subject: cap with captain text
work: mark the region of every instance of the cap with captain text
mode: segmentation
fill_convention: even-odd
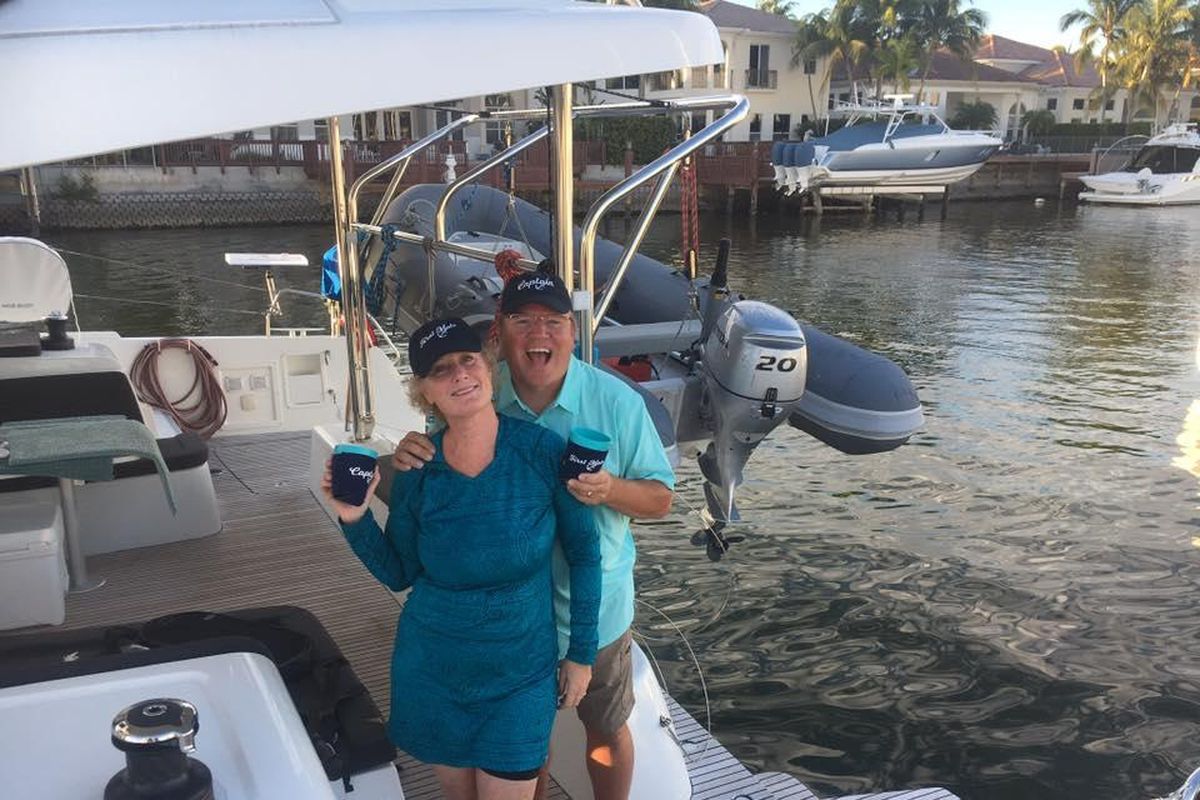
[[[539,304],[560,313],[572,312],[572,303],[564,283],[558,276],[541,273],[531,273],[516,276],[509,280],[505,286],[500,301],[500,310],[504,313],[511,313],[519,311],[524,307],[531,304]]]
[[[432,320],[424,324],[411,334],[408,345],[409,363],[415,375],[422,377],[427,376],[437,361],[445,354],[459,352],[482,352],[482,343],[478,333],[460,318],[442,318]]]

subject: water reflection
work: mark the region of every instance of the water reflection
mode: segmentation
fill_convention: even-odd
[[[1176,438],[1176,442],[1182,452],[1171,462],[1176,466],[1190,473],[1200,479],[1200,398],[1192,401],[1184,418],[1183,429]],[[1196,353],[1196,368],[1200,372],[1200,341],[1198,339]]]
[[[1172,791],[1200,760],[1200,626],[1195,600],[1200,581],[1200,515],[1196,511],[1200,394],[1200,277],[1191,261],[1200,244],[1191,209],[1034,208],[1029,202],[953,205],[949,219],[899,223],[856,214],[804,220],[786,214],[702,219],[701,269],[711,269],[720,235],[734,239],[730,276],[737,288],[785,307],[804,320],[889,355],[908,370],[926,407],[927,425],[906,448],[875,457],[844,457],[789,427],[762,444],[749,466],[741,502],[749,538],[718,565],[688,543],[703,501],[699,473],[690,463],[680,470],[678,511],[667,521],[638,527],[640,597],[683,629],[708,678],[715,733],[756,768],[790,771],[828,795],[901,785],[947,785],[966,798],[1150,797]],[[316,266],[329,238],[324,228],[253,229],[58,236],[75,249],[192,272],[186,280],[70,261],[78,291],[154,300],[170,306],[80,305],[84,323],[134,333],[257,332],[260,321],[228,312],[263,308],[256,277],[231,273],[219,256],[227,250],[304,251]],[[677,699],[701,717],[705,701],[690,657],[669,623],[646,605],[637,620]],[[677,264],[678,219],[664,218],[651,232],[646,249]],[[284,273],[280,280],[311,290],[317,283],[312,274]],[[242,281],[247,288],[223,286],[200,278]]]

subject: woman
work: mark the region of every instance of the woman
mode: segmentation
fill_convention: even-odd
[[[352,548],[376,578],[393,591],[413,587],[397,627],[392,666],[390,737],[406,752],[433,765],[446,796],[452,800],[519,800],[533,796],[537,774],[546,757],[557,704],[573,708],[587,690],[596,649],[600,578],[598,537],[590,509],[573,499],[556,476],[564,442],[552,432],[530,423],[497,415],[492,404],[492,363],[475,332],[459,318],[433,320],[415,331],[409,342],[413,400],[445,421],[445,429],[432,437],[438,453],[424,469],[395,474],[386,529],[381,532],[366,504],[356,507],[333,500],[328,464],[322,486]],[[571,567],[571,644],[556,683],[557,649],[551,590],[551,551],[557,537]]]

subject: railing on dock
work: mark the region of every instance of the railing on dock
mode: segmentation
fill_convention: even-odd
[[[289,141],[206,138],[174,142],[65,162],[64,166],[104,168],[155,167],[166,173],[173,169],[190,169],[194,174],[201,168],[218,168],[222,174],[234,169],[247,169],[251,174],[261,169],[303,168],[310,179],[328,180],[329,144],[315,140]],[[445,182],[446,156],[453,154],[457,174],[466,171],[477,157],[469,155],[465,141],[449,140],[431,145],[413,156],[405,176],[404,185]],[[346,141],[344,161],[350,181],[411,145],[409,140],[371,140],[367,141]],[[548,146],[542,142],[513,158],[518,190],[546,187],[550,173]],[[589,165],[606,164],[606,144],[602,141],[577,141],[575,145],[575,173],[578,178]],[[485,180],[498,186],[503,179],[499,174],[492,174]]]

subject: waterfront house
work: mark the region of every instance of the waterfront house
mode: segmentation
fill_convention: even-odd
[[[750,103],[750,112],[746,120],[731,130],[726,139],[733,141],[766,141],[795,138],[796,127],[823,116],[829,78],[828,59],[812,59],[797,65],[792,65],[792,52],[797,30],[794,20],[724,0],[711,0],[700,4],[698,10],[710,18],[719,30],[726,59],[722,65],[645,76],[644,95],[650,97],[674,97],[730,91],[745,95]],[[697,129],[710,120],[695,119],[692,126]]]
[[[1089,123],[1103,121],[1152,121],[1156,112],[1148,103],[1138,103],[1130,107],[1129,91],[1116,87],[1101,109],[1100,77],[1092,64],[1078,70],[1073,54],[1047,49],[992,34],[984,37],[975,55],[975,62],[995,67],[1036,82],[1040,87],[1034,108],[1052,111],[1058,123]],[[1200,114],[1200,93],[1192,88],[1167,87],[1159,101],[1159,122],[1197,119]]]
[[[965,61],[946,51],[934,52],[922,94],[922,100],[936,107],[940,116],[949,120],[963,103],[981,101],[990,103],[997,111],[996,130],[1005,138],[1015,140],[1021,137],[1021,120],[1029,110],[1050,110],[1058,123],[1080,123],[1109,122],[1154,120],[1154,109],[1143,103],[1130,107],[1128,92],[1122,88],[1116,89],[1101,108],[1099,75],[1092,66],[1078,70],[1071,54],[1048,49],[989,33],[983,37],[972,61]],[[1193,89],[1166,88],[1159,104],[1159,122],[1197,118],[1200,113],[1200,93]],[[846,100],[850,98],[854,83],[840,66],[830,87],[832,98]],[[905,91],[916,94],[921,86],[920,69],[915,69],[907,77],[907,86],[893,86],[891,81],[885,82],[884,91]],[[860,87],[870,84],[864,68],[856,67],[855,79]]]

